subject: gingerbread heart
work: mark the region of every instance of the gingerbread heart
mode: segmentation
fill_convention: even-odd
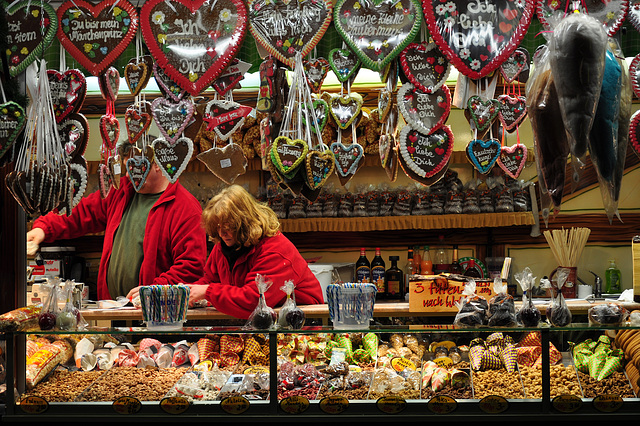
[[[124,119],[127,132],[128,143],[135,144],[140,137],[146,133],[152,122],[152,118],[149,113],[140,111],[134,106],[130,106],[125,112]]]
[[[325,58],[320,57],[315,59],[303,60],[303,66],[305,73],[306,80],[312,93],[319,93],[323,82],[330,68],[329,63]]]
[[[479,95],[473,95],[468,98],[467,103],[467,107],[471,119],[476,129],[480,132],[487,130],[491,126],[498,116],[500,112],[500,103],[495,99],[486,99]]]
[[[314,150],[309,150],[305,159],[306,183],[309,188],[313,190],[317,189],[323,186],[335,169],[335,159],[331,150],[320,151]]]
[[[222,148],[214,147],[197,155],[198,159],[205,164],[208,169],[216,176],[224,182],[232,185],[236,178],[246,172],[247,160],[241,146],[232,142]]]
[[[231,63],[215,80],[212,85],[212,86],[220,96],[224,96],[228,91],[238,87],[238,83],[244,78],[244,74],[249,71],[251,64],[240,60],[236,58],[234,58]]]
[[[147,156],[135,156],[128,159],[126,163],[127,173],[130,180],[134,188],[137,192],[142,188],[145,183],[151,168],[151,163]]]
[[[627,15],[627,19],[637,31],[640,31],[640,2],[634,0],[631,5],[628,11]]]
[[[308,145],[304,140],[298,139],[293,140],[285,136],[279,136],[273,141],[270,153],[271,159],[278,171],[286,177],[291,177],[296,173],[299,167],[305,160],[308,150]]]
[[[55,120],[58,124],[67,116],[80,110],[84,102],[87,88],[85,76],[78,69],[71,69],[61,73],[55,70],[47,70],[47,76],[49,83]]]
[[[379,91],[378,98],[378,116],[380,122],[384,122],[388,116],[395,102],[395,94],[385,88],[384,88]]]
[[[108,165],[104,164],[105,163],[100,163],[99,168],[99,188],[100,194],[103,199],[107,197],[113,187],[112,183],[112,179]]]
[[[527,115],[526,97],[522,96],[514,96],[503,94],[504,95],[499,95],[497,100],[500,105],[498,114],[498,118],[502,124],[503,128],[508,132],[514,132],[524,120]]]
[[[441,170],[447,166],[453,150],[454,136],[449,126],[443,126],[427,135],[423,134],[408,124],[401,130],[399,138],[399,158],[404,168],[408,168],[416,175],[423,179],[429,179],[437,175]]]
[[[112,185],[116,190],[120,188],[120,181],[122,173],[122,158],[117,154],[114,156],[110,156],[107,161],[107,164],[111,178]]]
[[[632,116],[630,120],[629,139],[630,145],[634,153],[640,158],[640,110],[635,112]]]
[[[583,13],[587,13],[592,17],[600,21],[604,26],[608,36],[612,37],[616,34],[622,25],[629,10],[629,0],[582,0],[578,2],[574,0],[557,0],[551,1],[537,0],[537,7],[536,12],[539,20],[545,30],[552,31],[568,12],[573,14],[574,8]]]
[[[169,143],[167,140],[160,138],[155,139],[151,145],[153,147],[155,155],[155,161],[160,168],[162,173],[171,183],[175,183],[186,168],[193,154],[193,143],[191,139],[184,137],[180,137],[173,143]]]
[[[58,18],[55,10],[48,2],[34,2],[27,0],[12,3],[5,8],[6,23],[6,33],[4,33],[8,68],[11,77],[15,77],[25,71],[29,65],[42,56],[43,52],[53,43],[58,27]]]
[[[99,124],[100,133],[103,141],[110,150],[114,149],[118,140],[120,132],[120,127],[118,119],[115,116],[107,114],[100,117]]]
[[[486,141],[475,139],[468,143],[465,151],[468,159],[477,171],[483,174],[487,174],[495,164],[501,152],[501,145],[499,141],[495,139],[491,139]]]
[[[528,149],[524,144],[518,143],[510,147],[506,146],[503,146],[497,161],[498,166],[509,176],[514,179],[518,178],[526,163]]]
[[[126,0],[104,0],[94,5],[84,0],[64,1],[57,10],[59,24],[57,36],[66,51],[94,76],[98,76],[112,64],[119,57],[136,34],[139,20],[135,7]]]
[[[311,53],[328,28],[332,18],[333,4],[332,0],[317,0],[312,2],[304,0],[291,0],[284,2],[265,0],[248,0],[247,5],[249,16],[249,29],[256,41],[268,52],[280,61],[294,69],[296,53],[300,53],[303,58]]]
[[[312,103],[313,109],[313,114],[315,114],[315,125],[310,126],[311,131],[315,133],[322,133],[328,121],[329,115],[329,105],[322,99],[313,99]],[[307,125],[307,114],[310,120],[314,120],[311,111],[306,111],[307,113],[302,115],[302,121],[305,126]]]
[[[203,121],[207,123],[207,131],[215,131],[219,138],[225,141],[244,124],[245,118],[251,113],[252,108],[232,101],[220,100],[212,100],[207,103],[203,117]]]
[[[375,71],[381,71],[395,59],[405,47],[411,43],[420,30],[422,21],[421,5],[419,1],[409,0],[374,0],[370,1],[352,0],[338,0],[335,7],[334,16],[334,25],[348,46],[358,55],[364,66]]]
[[[336,95],[332,96],[330,104],[330,110],[331,114],[339,128],[343,130],[347,129],[358,118],[362,108],[363,100],[360,94],[354,92],[350,94]]]
[[[472,79],[479,79],[488,75],[499,67],[520,44],[530,26],[535,7],[535,1],[488,0],[470,2],[466,0],[450,0],[445,4],[439,1],[422,0],[422,5],[430,36],[459,72]]]
[[[186,93],[186,91],[182,88],[166,74],[164,70],[158,66],[157,61],[153,66],[153,74],[157,84],[163,96],[177,102],[178,101],[183,98]]]
[[[117,98],[119,92],[120,80],[120,75],[119,71],[115,67],[111,66],[99,76],[98,80],[102,98],[109,102],[115,102]]]
[[[330,147],[330,149],[335,159],[335,170],[343,186],[351,179],[363,164],[364,156],[364,149],[359,143],[351,143],[350,145],[346,146],[340,142],[333,142]]]
[[[361,67],[361,62],[357,55],[352,50],[348,49],[335,48],[330,51],[328,57],[329,66],[336,76],[339,81],[343,83],[354,79]]]
[[[61,144],[68,159],[73,157],[84,155],[88,143],[89,135],[89,124],[87,118],[82,114],[78,113],[74,113],[69,115],[57,125],[59,135]]]
[[[521,76],[529,67],[530,57],[527,50],[521,47],[519,47],[513,51],[513,53],[501,64],[499,68],[505,82],[511,83],[517,80],[522,82],[523,80],[526,81],[526,78],[521,78]]]
[[[142,34],[148,48],[157,63],[174,82],[195,97],[210,85],[229,64],[239,49],[246,33],[247,25],[247,13],[243,0],[219,0],[212,2],[205,0],[149,0],[144,2],[140,14]]]
[[[382,167],[385,168],[389,160],[392,144],[394,141],[390,134],[381,134],[379,137],[379,155]]]
[[[417,89],[413,84],[408,83],[402,85],[397,94],[397,102],[398,108],[405,121],[415,129],[426,135],[440,128],[446,121],[449,115],[451,107],[451,96],[448,88],[445,84],[432,93],[425,93]]]
[[[27,187],[27,183],[30,179],[25,171],[15,171],[15,170],[8,173],[5,177],[5,184],[11,194],[28,216],[33,215],[37,210],[32,204],[32,202],[26,188]],[[31,185],[30,181],[28,185]]]
[[[133,96],[137,96],[146,86],[152,74],[153,60],[150,55],[145,55],[138,58],[132,58],[127,64],[124,69],[124,77],[130,91]]]
[[[399,162],[398,157],[398,148],[397,143],[395,139],[392,135],[388,135],[389,137],[389,150],[388,159],[384,168],[385,171],[388,177],[391,182],[395,182],[397,178],[398,166]]]
[[[13,101],[10,101],[0,104],[0,121],[2,125],[0,128],[0,159],[6,154],[13,145],[25,126],[27,121],[27,118],[24,110],[21,105]]]
[[[74,207],[80,202],[87,188],[88,176],[87,165],[84,157],[80,157],[70,162],[71,193],[72,201],[71,205]]]
[[[630,77],[633,91],[636,96],[640,97],[640,53],[633,58],[630,64],[629,69]]]
[[[185,129],[189,124],[194,112],[195,107],[193,102],[189,99],[185,98],[175,102],[162,97],[158,97],[152,101],[151,108],[151,113],[161,133],[169,142],[174,143],[182,134]]]
[[[412,43],[403,50],[400,55],[400,62],[405,76],[417,89],[425,93],[432,93],[441,87],[446,81],[450,72],[451,65],[446,57],[437,47],[435,43],[420,42],[422,43]]]

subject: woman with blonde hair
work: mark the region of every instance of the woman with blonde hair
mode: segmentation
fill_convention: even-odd
[[[260,295],[255,281],[256,274],[267,276],[273,283],[265,294],[267,305],[275,308],[285,302],[286,294],[281,288],[286,280],[292,280],[295,286],[296,304],[303,305],[323,303],[322,291],[318,281],[296,248],[280,231],[280,224],[276,215],[269,207],[258,201],[240,185],[231,185],[220,192],[208,202],[202,214],[202,223],[206,232],[215,243],[206,263],[203,277],[197,283],[190,285],[190,304],[205,299],[221,312],[242,319],[247,319],[256,307]]]

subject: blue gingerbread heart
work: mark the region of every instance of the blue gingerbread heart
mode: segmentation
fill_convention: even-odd
[[[495,164],[500,155],[501,149],[501,143],[496,139],[491,139],[486,141],[475,139],[470,141],[466,149],[466,153],[469,160],[476,169],[482,174],[487,174]]]

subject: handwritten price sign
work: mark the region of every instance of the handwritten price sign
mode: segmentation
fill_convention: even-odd
[[[423,276],[420,280],[410,281],[409,288],[409,306],[411,312],[457,312],[456,302],[459,302],[463,296],[465,282],[449,279],[444,276]],[[492,280],[482,280],[478,279],[476,282],[476,294],[489,300],[495,295]]]

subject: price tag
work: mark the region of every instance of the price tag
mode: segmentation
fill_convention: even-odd
[[[457,403],[454,399],[449,396],[445,395],[439,395],[434,397],[430,400],[427,405],[430,411],[436,414],[447,414],[453,412],[457,407]]]
[[[141,407],[141,403],[137,398],[128,396],[122,396],[113,401],[112,406],[113,410],[119,414],[127,415],[131,414],[135,414],[140,411]]]
[[[231,414],[241,414],[248,410],[250,406],[249,400],[241,396],[233,396],[225,398],[221,402],[221,407],[226,413]]]
[[[328,414],[339,414],[345,411],[348,407],[349,403],[348,399],[342,396],[334,395],[336,396],[329,396],[322,399],[319,404],[320,409],[324,412]]]
[[[302,396],[293,395],[283,399],[280,403],[280,408],[285,412],[289,414],[301,414],[309,408],[310,404],[308,399]]]
[[[268,367],[260,366],[252,366],[250,367],[249,367],[243,371],[243,374],[252,374],[269,373],[269,369]]]
[[[178,396],[176,397],[169,397],[163,398],[160,402],[160,406],[166,413],[171,414],[181,414],[185,412],[189,408],[190,404],[188,400],[183,397]]]
[[[453,362],[451,358],[447,357],[440,357],[433,360],[438,366],[444,368],[449,369],[453,364]]]
[[[48,402],[44,398],[37,396],[28,396],[23,398],[19,402],[19,406],[24,413],[31,414],[40,414],[44,412],[48,409]]]
[[[385,413],[390,414],[397,414],[403,411],[406,407],[407,403],[403,398],[396,396],[385,396],[387,397],[382,397],[377,400],[376,404],[379,410]]]
[[[593,400],[593,406],[599,411],[607,413],[615,412],[621,408],[623,404],[623,399],[619,395],[607,394],[597,396]]]
[[[582,407],[582,400],[579,396],[566,394],[556,396],[552,401],[552,406],[560,412],[565,413],[572,413],[576,411]]]
[[[399,372],[403,371],[407,369],[416,371],[416,367],[414,363],[408,359],[400,357],[394,357],[391,361],[391,365],[395,370]]]
[[[504,397],[496,395],[489,395],[480,400],[479,404],[479,408],[486,413],[491,414],[497,414],[501,413],[505,411],[509,408],[509,403]]]

